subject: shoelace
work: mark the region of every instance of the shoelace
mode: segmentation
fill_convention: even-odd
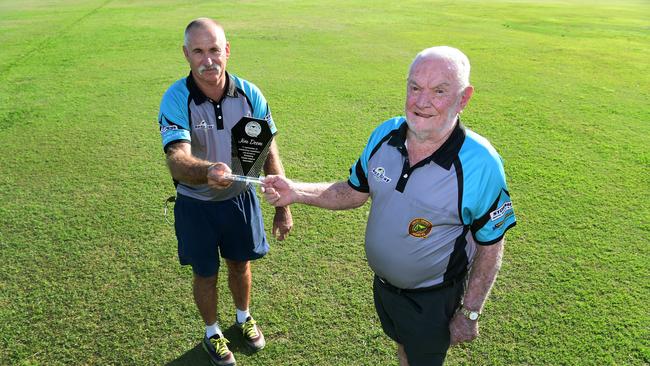
[[[257,322],[253,319],[247,321],[242,325],[244,335],[248,338],[253,338],[257,337],[257,333],[255,325],[256,323]]]
[[[229,342],[226,338],[222,337],[215,339],[214,338],[210,339],[215,348],[215,351],[219,357],[225,356],[229,351],[227,344]]]

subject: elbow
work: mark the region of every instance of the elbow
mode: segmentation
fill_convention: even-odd
[[[169,171],[172,178],[177,181],[181,181],[184,180],[181,174],[179,174],[179,170],[173,160],[172,160],[168,158],[166,162],[167,162],[167,166]]]
[[[335,208],[336,210],[340,210],[355,209],[360,207],[364,205],[367,200],[368,199],[365,199],[361,200],[351,200]]]

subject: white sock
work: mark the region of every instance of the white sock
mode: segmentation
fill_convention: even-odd
[[[213,323],[215,324],[210,325],[206,325],[206,337],[209,338],[216,334],[217,334],[221,337],[223,336],[222,332],[218,324],[218,322]]]
[[[249,316],[250,316],[249,309],[244,310],[236,309],[236,318],[238,323],[244,323]]]

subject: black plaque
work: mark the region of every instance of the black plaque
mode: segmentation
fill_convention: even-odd
[[[232,145],[232,170],[234,174],[239,174],[254,177],[258,177],[266,160],[272,140],[274,136],[266,120],[249,117],[244,117],[231,129]]]

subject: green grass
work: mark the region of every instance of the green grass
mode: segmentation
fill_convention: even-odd
[[[199,346],[202,325],[190,296],[191,269],[178,266],[174,231],[162,219],[163,200],[174,191],[164,161],[156,120],[159,100],[166,87],[189,71],[180,51],[183,27],[193,18],[206,15],[223,21],[233,49],[228,69],[259,85],[269,101],[280,133],[278,139],[287,175],[306,182],[343,180],[373,128],[383,120],[402,113],[407,67],[419,49],[443,43],[461,48],[470,56],[476,93],[463,115],[465,124],[492,141],[503,157],[519,223],[509,234],[504,265],[485,312],[478,341],[451,349],[447,365],[646,365],[650,363],[650,251],[650,106],[650,6],[646,1],[548,2],[522,1],[223,1],[0,1],[0,365],[209,365]],[[367,206],[353,211],[332,212],[300,206],[294,208],[295,231],[285,243],[273,241],[271,254],[254,264],[253,310],[270,342],[259,355],[245,352],[241,339],[228,329],[239,365],[395,365],[394,346],[382,333],[372,305],[371,274],[364,259],[363,240]],[[235,312],[225,283],[221,283],[220,318],[229,327]],[[272,210],[264,205],[268,225]]]

